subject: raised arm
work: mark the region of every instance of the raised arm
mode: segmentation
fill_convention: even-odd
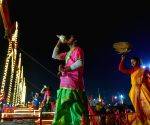
[[[44,94],[44,91],[46,87],[45,84],[40,92],[42,94]]]
[[[52,55],[52,58],[57,59],[59,59],[59,50],[61,42],[59,40],[58,42],[54,48]]]
[[[62,53],[59,52],[60,46],[60,45],[63,43],[59,40],[55,47],[54,48],[52,55],[52,58],[55,59],[60,60],[64,60],[66,55],[66,52]]]
[[[131,74],[133,70],[132,69],[128,69],[126,68],[124,62],[125,64],[125,56],[123,55],[122,54],[121,59],[119,66],[119,71],[121,71],[123,73],[127,74]]]

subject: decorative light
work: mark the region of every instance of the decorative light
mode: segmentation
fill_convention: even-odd
[[[17,103],[20,104],[21,102],[21,92],[20,88],[21,82],[21,52],[19,55],[19,60],[18,71],[19,69],[18,77],[17,90]]]
[[[15,32],[12,36],[12,41],[11,39],[12,42],[11,43],[12,49],[11,50],[13,54],[12,55],[12,60],[11,73],[9,87],[8,91],[7,102],[10,102],[11,93],[12,89],[12,84],[14,77],[14,72],[16,63],[17,53],[17,42],[18,28],[18,24],[16,21],[16,28]]]
[[[16,78],[15,81],[14,89],[13,98],[13,103],[15,106],[16,102],[15,104],[16,96],[16,89],[17,91],[16,87],[17,89]]]
[[[120,95],[120,98],[123,99],[125,97],[122,95]]]
[[[18,22],[16,22],[16,29],[13,35],[12,36],[12,41],[17,41],[18,31]]]
[[[1,8],[2,1],[3,0],[0,0],[0,6]]]
[[[5,65],[4,72],[2,80],[1,89],[1,94],[4,95],[4,93],[6,81],[7,74],[9,62],[10,62],[10,58],[12,55],[12,51],[11,53],[12,47],[11,43],[12,44],[11,40],[10,42],[9,40],[9,45],[7,54],[6,61]]]
[[[99,102],[102,102],[102,98],[100,94],[99,95]]]
[[[18,50],[14,49],[14,51],[12,50],[13,51],[12,58],[12,65],[11,69],[12,67],[11,72],[10,80],[8,92],[7,101],[8,102],[10,103],[10,100],[12,88],[12,83],[14,78],[14,74],[16,62],[17,52],[16,51]]]
[[[143,64],[142,68],[146,68],[145,64],[144,66]]]
[[[123,105],[124,97],[121,93],[120,98],[121,105],[122,103]]]
[[[26,87],[25,78],[23,80],[23,87],[22,98],[21,102],[25,104],[26,91]]]
[[[8,45],[8,50],[6,60],[4,71],[2,82],[1,87],[1,93],[4,95],[6,80],[8,69],[9,63],[11,59],[11,73],[9,86],[8,90],[7,99],[8,104],[10,101],[11,92],[12,88],[12,84],[14,77],[14,72],[16,60],[17,52],[17,41],[16,37],[17,39],[18,29],[18,24],[16,21],[16,29],[14,35],[13,34],[12,39],[11,41],[8,37],[9,47]]]
[[[18,22],[16,22],[16,29],[13,35],[12,34],[11,40],[9,37],[8,40],[9,44],[7,54],[5,66],[3,76],[0,92],[3,97],[4,95],[5,89],[6,79],[8,72],[9,63],[11,62],[11,68],[10,81],[7,95],[7,103],[10,103],[11,100],[13,103],[13,105],[19,104],[23,104],[23,103],[25,104],[26,89],[25,80],[23,72],[23,66],[21,66],[21,52],[19,55],[19,59],[18,64],[17,71],[15,71],[17,55],[17,49],[18,41],[17,43],[18,27]],[[10,98],[12,97],[11,92],[13,91],[13,97],[14,98]],[[2,0],[0,0],[0,5],[2,2]],[[14,81],[16,82],[14,84],[13,86],[13,82]],[[14,87],[12,91],[12,85],[13,87],[14,86]],[[15,79],[14,78],[15,75]]]
[[[146,69],[144,68],[150,68],[150,64],[146,64],[148,65],[142,65],[142,68]]]

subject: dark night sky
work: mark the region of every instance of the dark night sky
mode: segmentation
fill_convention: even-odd
[[[133,49],[129,56],[136,55],[140,56],[142,59],[144,64],[150,63],[150,57],[149,59],[150,51],[150,12],[148,4],[138,3],[130,4],[132,3],[104,3],[76,2],[61,2],[55,1],[54,3],[42,2],[36,1],[28,3],[25,1],[15,0],[13,6],[14,4],[14,14],[20,25],[19,43],[19,47],[39,62],[49,70],[55,74],[57,73],[58,62],[51,58],[52,51],[56,43],[54,42],[57,40],[56,35],[57,34],[65,32],[78,34],[80,38],[81,47],[85,50],[85,83],[87,94],[97,96],[98,91],[98,87],[101,95],[106,99],[110,98],[110,96],[120,93],[124,94],[127,99],[130,86],[130,80],[129,76],[124,75],[118,71],[118,65],[120,57],[112,48],[113,43],[117,41],[128,41],[133,45]],[[27,83],[30,89],[32,88],[41,88],[43,83],[49,84],[52,86],[54,94],[55,95],[59,85],[59,80],[43,68],[32,59],[28,57],[24,52],[23,54],[23,62],[25,73],[26,78],[29,82]],[[1,55],[1,72],[4,64],[4,59],[6,52],[6,44],[7,42],[3,40],[3,30],[1,30],[1,43],[0,47]],[[38,89],[35,91],[39,91]],[[1,77],[2,79],[2,72]]]

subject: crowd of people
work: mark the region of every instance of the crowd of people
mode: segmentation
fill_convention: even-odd
[[[45,112],[50,112],[55,110],[55,100],[52,100],[51,90],[49,86],[45,85],[43,85],[43,87],[39,93],[36,92],[34,96],[33,95],[32,100],[31,103],[32,101],[31,107],[35,110],[39,110],[37,109],[42,108],[42,111]],[[41,98],[42,96],[42,100]]]
[[[128,69],[125,65],[125,58],[128,53],[124,53],[121,57],[121,60],[119,66],[119,71],[120,71],[131,76],[131,87],[129,95],[133,106],[133,109],[125,107],[121,109],[115,107],[111,108],[105,105],[98,103],[95,107],[91,106],[87,97],[85,89],[83,77],[84,75],[84,53],[82,49],[78,45],[78,40],[76,36],[71,34],[72,35],[63,35],[57,36],[59,39],[55,46],[52,54],[52,58],[58,60],[62,60],[65,62],[59,65],[59,72],[58,74],[60,78],[60,87],[57,91],[57,96],[55,108],[55,112],[53,121],[53,125],[150,125],[150,69],[142,69],[140,59],[137,57],[131,57],[131,64],[134,68]],[[44,105],[49,104],[48,102],[50,94],[45,92],[43,103]],[[61,52],[60,45],[65,45],[69,47],[69,51],[65,52]]]
[[[135,111],[134,110],[132,106],[131,107],[125,104],[118,103],[118,105],[113,105],[108,104],[101,100],[97,99],[97,101],[91,96],[89,96],[88,99],[88,110],[89,124],[92,125],[127,125],[128,121],[128,117],[127,115],[131,114]],[[43,107],[43,112],[47,112],[52,111],[50,112],[55,112],[55,108],[57,106],[53,104],[54,102],[55,101],[50,101],[48,108],[45,109],[44,103],[42,102],[46,99],[45,98],[43,94],[43,99],[41,100],[41,104]],[[40,105],[39,101],[37,101],[39,97],[39,94],[35,93],[35,97],[33,99],[33,107],[36,111]],[[44,88],[46,88],[45,86]]]
[[[58,66],[58,75],[60,79],[60,86],[57,92],[57,96],[56,100],[52,100],[52,94],[51,89],[48,85],[44,85],[42,89],[39,93],[35,93],[35,94],[32,100],[32,106],[35,110],[42,106],[42,111],[48,112],[53,111],[55,112],[53,121],[52,125],[150,125],[150,71],[147,67],[145,69],[141,67],[141,59],[137,57],[132,57],[131,62],[132,68],[128,69],[125,65],[125,60],[128,53],[124,53],[121,58],[119,65],[119,70],[123,73],[131,76],[131,88],[129,94],[129,96],[133,106],[133,108],[130,108],[122,104],[116,106],[112,106],[105,104],[101,99],[94,107],[91,103],[91,98],[88,98],[86,94],[84,82],[84,52],[82,48],[78,46],[78,41],[77,36],[70,34],[71,35],[65,34],[67,35],[59,35],[57,36],[59,39],[55,46],[52,54],[52,58],[56,60],[60,60],[64,62]],[[69,47],[69,51],[64,52],[60,49],[63,44]],[[43,98],[41,102],[39,98],[43,94]]]

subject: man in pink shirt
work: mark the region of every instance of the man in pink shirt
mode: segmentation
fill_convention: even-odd
[[[84,123],[86,125],[88,125],[88,115],[87,100],[85,92],[84,82],[83,80],[83,76],[84,62],[83,64],[84,58],[84,53],[82,49],[78,46],[77,45],[77,40],[75,36],[73,35],[64,35],[66,36],[61,35],[60,38],[53,51],[52,58],[59,60],[63,60],[65,61],[65,65],[59,67],[60,83],[60,87],[58,91],[57,90],[57,95],[56,108],[53,123],[53,125],[80,125]],[[61,45],[62,44],[66,44],[71,49],[67,52],[58,52],[60,51],[59,49]],[[62,39],[63,37],[63,41]]]

